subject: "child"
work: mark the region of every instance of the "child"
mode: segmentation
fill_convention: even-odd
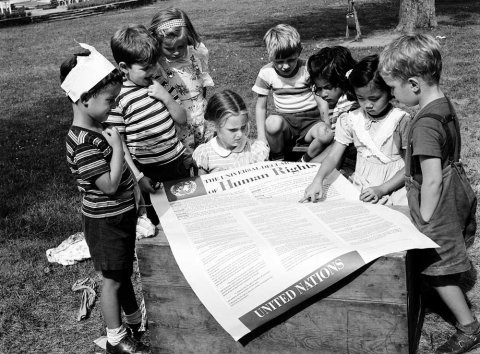
[[[313,94],[310,88],[310,79],[306,67],[305,61],[299,58],[302,50],[299,33],[291,26],[284,24],[280,24],[268,30],[264,37],[266,47],[270,63],[261,68],[252,90],[258,94],[256,105],[256,120],[259,139],[270,145],[271,154],[270,158],[276,160],[284,159],[285,148],[304,138],[308,134],[313,137],[317,137],[321,132],[317,130],[322,117],[328,117],[328,103]],[[276,112],[272,112],[267,118],[267,99],[270,91],[272,91],[273,99]]]
[[[480,324],[471,311],[459,284],[460,274],[471,268],[466,251],[465,240],[474,235],[476,226],[475,218],[476,198],[459,160],[460,150],[460,134],[458,121],[453,107],[440,88],[439,83],[442,67],[442,61],[439,44],[434,38],[428,35],[417,34],[401,36],[386,47],[380,57],[382,75],[386,83],[391,87],[393,95],[401,102],[409,106],[419,105],[420,110],[412,121],[406,158],[406,182],[408,202],[412,219],[417,228],[438,244],[440,248],[418,251],[420,270],[425,279],[436,291],[455,317],[457,332],[446,342],[437,349],[435,353],[464,353],[478,346],[480,342]]]
[[[160,70],[171,86],[176,88],[182,105],[187,110],[187,124],[178,132],[180,139],[186,148],[189,157],[195,148],[212,137],[213,128],[207,129],[204,118],[204,111],[206,103],[206,87],[214,87],[214,82],[208,72],[208,51],[195,30],[187,15],[181,9],[170,8],[159,11],[153,18],[149,29],[158,42],[161,50],[160,65]]]
[[[407,135],[410,116],[405,112],[390,105],[391,96],[389,87],[385,83],[377,70],[379,60],[377,54],[366,57],[354,66],[349,78],[349,83],[354,92],[347,92],[351,99],[355,99],[361,107],[341,117],[337,124],[335,134],[335,140],[327,156],[323,162],[313,182],[306,190],[304,200],[316,201],[323,195],[323,181],[339,163],[348,145],[353,142],[357,151],[356,167],[353,179],[362,189],[360,200],[367,202],[384,204],[407,205],[406,192],[404,186],[404,151],[407,145]]]
[[[152,79],[157,70],[157,63],[159,56],[158,45],[156,41],[144,26],[136,25],[127,25],[116,32],[111,39],[111,47],[114,58],[126,78],[123,84],[120,94],[117,99],[117,107],[110,112],[109,122],[116,127],[123,136],[126,144],[126,157],[132,168],[143,194],[144,199],[147,204],[147,215],[154,225],[159,225],[158,217],[150,203],[150,193],[154,193],[160,182],[181,178],[189,176],[189,171],[184,165],[184,153],[185,149],[177,137],[174,123],[183,124],[187,121],[185,111],[180,105],[175,90],[162,79],[161,83]]]
[[[239,167],[258,162],[267,160],[269,152],[268,146],[261,140],[250,141],[247,136],[249,121],[246,106],[242,98],[236,93],[230,90],[226,90],[215,94],[209,99],[206,109],[205,118],[214,123],[217,135],[208,142],[199,146],[193,153],[193,158],[198,168],[199,174],[204,174]]]
[[[113,65],[92,47],[85,44],[79,44],[90,52],[74,56],[63,62],[60,69],[61,86],[67,94],[72,104],[73,112],[73,122],[66,139],[67,155],[67,162],[82,195],[82,213],[84,233],[96,271],[101,271],[103,280],[101,296],[101,308],[107,327],[106,353],[147,353],[147,346],[131,337],[122,323],[120,309],[124,311],[127,323],[135,337],[139,336],[141,313],[138,307],[130,277],[132,276],[135,244],[136,213],[133,190],[134,184],[132,175],[125,161],[121,137],[116,129],[104,124],[111,108],[115,107],[115,99],[121,90],[122,75]]]
[[[352,110],[358,108],[358,104],[354,101],[349,100],[346,94],[348,84],[347,73],[352,69],[356,62],[353,58],[349,49],[340,46],[322,48],[316,53],[310,57],[307,63],[307,68],[313,84],[313,91],[316,96],[319,96],[328,103],[329,109],[329,114],[328,119],[321,123],[319,129],[323,132],[315,137],[307,136],[305,140],[311,142],[307,151],[302,158],[302,162],[309,162],[312,158],[317,157],[313,162],[322,162],[328,153],[327,147],[331,146],[334,136],[336,123],[343,115]],[[350,154],[354,156],[356,152],[352,148]],[[325,149],[324,153],[318,156]]]

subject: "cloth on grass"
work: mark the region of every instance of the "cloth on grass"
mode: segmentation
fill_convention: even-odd
[[[73,284],[72,289],[74,292],[83,290],[80,307],[78,311],[77,318],[77,322],[88,318],[95,302],[96,298],[96,291],[97,285],[95,281],[88,277],[83,279],[78,280]]]
[[[152,237],[154,236],[156,232],[156,228],[154,224],[149,219],[146,214],[142,214],[144,215],[139,216],[137,220],[136,233],[136,239],[139,240],[143,238]]]
[[[69,237],[61,243],[58,247],[50,249],[46,251],[47,260],[52,263],[56,262],[65,265],[72,265],[80,261],[90,258],[90,253],[87,245],[85,240],[83,232],[77,232]]]

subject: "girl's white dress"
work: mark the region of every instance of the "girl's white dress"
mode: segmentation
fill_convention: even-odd
[[[208,51],[204,44],[200,43],[195,49],[192,45],[187,47],[187,53],[185,57],[174,60],[170,60],[163,57],[160,60],[160,70],[171,86],[175,88],[181,101],[181,105],[187,110],[187,123],[186,127],[177,128],[177,133],[180,139],[185,146],[188,154],[191,154],[196,147],[213,136],[213,127],[206,129],[207,125],[204,118],[204,114],[206,103],[206,99],[204,96],[204,88],[214,86],[214,82],[208,72]]]
[[[269,154],[269,146],[260,140],[252,140],[245,138],[243,140],[234,150],[229,150],[221,146],[217,141],[218,137],[214,137],[206,143],[199,146],[193,153],[193,158],[197,167],[208,173],[216,172],[220,171],[244,166],[258,162],[267,161]]]
[[[347,145],[353,142],[357,150],[357,158],[355,172],[352,178],[354,183],[361,188],[381,185],[390,179],[405,166],[403,155],[408,143],[407,137],[410,119],[410,115],[401,109],[393,107],[382,120],[372,120],[362,108],[357,109],[342,117],[337,124],[335,136],[335,140],[342,144]],[[403,187],[389,195],[384,197],[378,202],[382,204],[397,205],[407,205],[406,189]]]

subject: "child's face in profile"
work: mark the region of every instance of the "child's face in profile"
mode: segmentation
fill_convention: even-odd
[[[299,57],[300,53],[296,53],[284,58],[276,58],[272,61],[274,68],[279,75],[283,77],[288,77],[294,73],[298,65]]]
[[[399,78],[393,78],[387,75],[381,75],[387,85],[391,88],[391,92],[392,96],[398,100],[399,102],[404,104],[408,106],[414,106],[418,104],[419,100],[417,96],[414,91],[414,85],[412,82],[403,80]]]
[[[389,102],[389,97],[388,92],[381,90],[374,85],[373,82],[369,82],[368,85],[361,87],[355,87],[354,89],[357,100],[360,106],[371,116],[375,117],[382,113],[385,109]]]
[[[180,38],[174,41],[166,39],[164,39],[161,45],[161,51],[163,56],[170,60],[175,60],[183,58],[186,56],[188,43],[186,37]]]
[[[86,103],[86,107],[89,117],[98,122],[101,123],[106,121],[108,117],[110,110],[116,107],[116,98],[120,92],[122,86],[119,82],[115,84],[111,84],[107,86],[96,95],[89,98],[89,99]]]
[[[334,108],[337,103],[339,99],[345,92],[339,87],[335,87],[328,81],[321,77],[317,77],[319,78],[314,79],[314,94],[320,97],[328,102],[330,108]]]
[[[152,79],[157,71],[157,65],[151,65],[133,64],[129,66],[125,64],[124,66],[121,65],[120,67],[128,79],[138,86],[147,87],[152,84]]]
[[[247,127],[248,117],[244,114],[239,115],[231,115],[224,119],[216,129],[218,141],[221,146],[229,150],[233,150],[237,147],[241,145],[243,141],[246,137],[247,131]]]

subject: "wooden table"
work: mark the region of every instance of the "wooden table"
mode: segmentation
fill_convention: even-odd
[[[411,259],[406,252],[384,256],[366,266],[297,308],[237,342],[221,327],[205,308],[187,283],[177,265],[164,234],[141,240],[137,244],[137,255],[148,317],[152,353],[206,353],[210,354],[239,353],[288,353],[415,353],[423,320],[423,311],[421,311],[418,281],[410,275]]]

